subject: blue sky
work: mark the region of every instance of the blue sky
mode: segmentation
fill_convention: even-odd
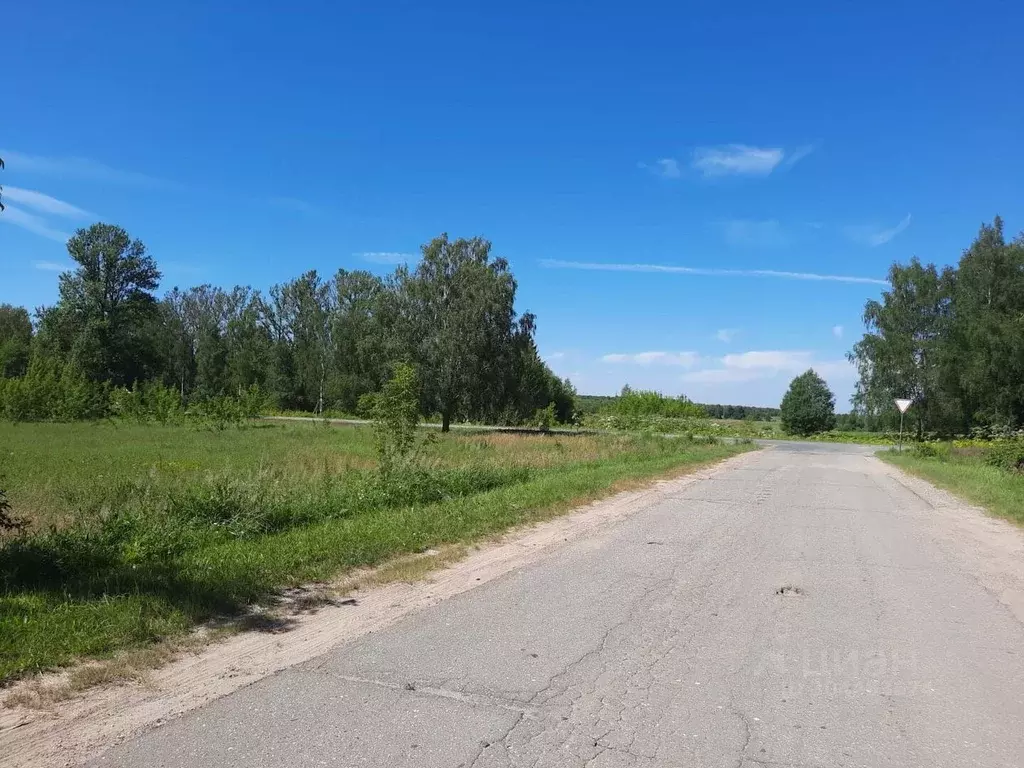
[[[626,382],[704,401],[776,405],[792,376],[813,365],[829,380],[843,409],[855,379],[843,356],[860,334],[863,302],[879,295],[889,263],[916,255],[942,263],[954,262],[982,223],[1000,212],[1013,232],[1021,227],[1024,109],[1019,99],[1021,6],[1013,3],[787,3],[302,3],[80,3],[35,1],[5,8],[3,112],[0,141],[7,212],[0,214],[0,301],[33,306],[54,302],[65,235],[97,219],[118,223],[146,242],[165,273],[163,288],[207,282],[265,287],[309,269],[365,268],[382,272],[436,234],[485,235],[512,264],[520,285],[520,306],[539,315],[538,343],[552,367],[586,393],[613,393]]]

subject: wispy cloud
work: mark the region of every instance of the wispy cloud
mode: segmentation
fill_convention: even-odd
[[[726,343],[730,343],[739,332],[739,329],[720,329],[715,333],[715,338],[719,341]]]
[[[690,372],[683,375],[682,381],[692,383],[726,383],[747,382],[775,377],[783,374],[787,376],[796,374],[811,368],[823,376],[836,379],[846,379],[855,373],[847,360],[815,360],[813,352],[803,350],[755,350],[736,354],[726,355],[717,360],[718,366]]]
[[[61,272],[67,271],[73,268],[70,264],[65,264],[49,261],[34,261],[32,264],[34,268],[42,271]]]
[[[756,220],[734,219],[719,222],[726,242],[730,245],[738,247],[767,247],[772,248],[783,247],[789,243],[789,238],[777,220]]]
[[[608,363],[626,363],[642,365],[670,365],[686,367],[692,367],[701,359],[697,352],[681,352],[649,351],[629,354],[612,353],[602,356],[600,361]]]
[[[565,358],[565,353],[560,351],[556,352],[553,352],[543,357],[543,360],[547,362],[560,360]]]
[[[50,175],[65,177],[73,177],[118,184],[142,186],[171,186],[170,182],[140,173],[120,170],[94,160],[78,157],[48,157],[33,155],[6,149],[0,149],[0,157],[4,158],[8,171],[15,173]]]
[[[866,277],[772,270],[762,270],[689,267],[685,266],[625,263],[580,262],[549,259],[543,259],[538,263],[544,268],[597,271],[651,273],[705,276],[751,277],[814,281],[826,281],[865,284],[888,285],[887,281],[882,279]]]
[[[785,158],[785,150],[781,148],[763,148],[741,144],[729,144],[729,145],[710,147],[699,147],[694,150],[691,163],[692,167],[707,177],[713,177],[731,175],[749,175],[762,176],[770,174]]]
[[[87,218],[93,215],[88,212],[71,204],[39,192],[6,185],[3,193],[5,198],[26,207],[43,213],[70,218]]]
[[[384,264],[402,264],[415,261],[419,258],[414,254],[399,252],[361,252],[353,255],[363,260],[371,263]]]
[[[832,329],[832,333],[834,337],[838,338],[842,338],[844,333],[844,327],[841,325],[835,325]]]
[[[6,223],[14,225],[41,236],[64,243],[70,238],[70,234],[52,227],[44,218],[23,210],[12,205],[8,205],[5,210],[0,216],[0,223]]]
[[[845,227],[844,231],[848,238],[856,242],[874,247],[882,245],[889,242],[904,231],[910,226],[912,217],[909,212],[899,223],[892,227],[888,228],[873,224],[861,225],[853,225]]]
[[[643,169],[649,170],[653,174],[666,178],[675,179],[681,177],[681,170],[678,161],[672,158],[663,158],[650,163],[641,162],[637,165]]]
[[[787,152],[783,164],[786,167],[791,167],[814,152],[817,148],[817,145],[811,144],[801,146],[791,151]]]

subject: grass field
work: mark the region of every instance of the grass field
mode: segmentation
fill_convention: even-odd
[[[983,507],[993,514],[1024,526],[1024,475],[984,464],[979,455],[958,455],[954,453],[932,457],[920,457],[904,450],[902,454],[890,452],[881,452],[876,455],[907,472],[920,477],[963,498],[969,502]]]
[[[723,458],[750,448],[638,436],[537,436],[501,434],[450,434],[426,439],[418,463],[384,481],[377,471],[371,430],[300,424],[268,424],[219,432],[173,427],[104,424],[0,424],[0,470],[14,515],[30,521],[26,535],[5,538],[0,546],[0,680],[64,664],[83,656],[100,657],[178,635],[214,615],[231,614],[283,587],[335,579],[348,570],[433,547],[477,541],[522,523],[541,519],[630,482]]]

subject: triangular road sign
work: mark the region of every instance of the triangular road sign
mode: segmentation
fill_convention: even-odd
[[[896,398],[895,403],[900,412],[901,413],[905,413],[913,402],[909,399],[904,399]]]

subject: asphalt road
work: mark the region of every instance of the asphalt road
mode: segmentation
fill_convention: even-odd
[[[935,509],[862,451],[783,444],[751,455],[732,468],[647,508],[599,537],[570,542],[545,559],[233,694],[106,753],[97,766],[351,766],[499,768],[505,766],[723,766],[1019,766],[1024,764],[1024,625],[963,563],[956,538],[939,537]]]

